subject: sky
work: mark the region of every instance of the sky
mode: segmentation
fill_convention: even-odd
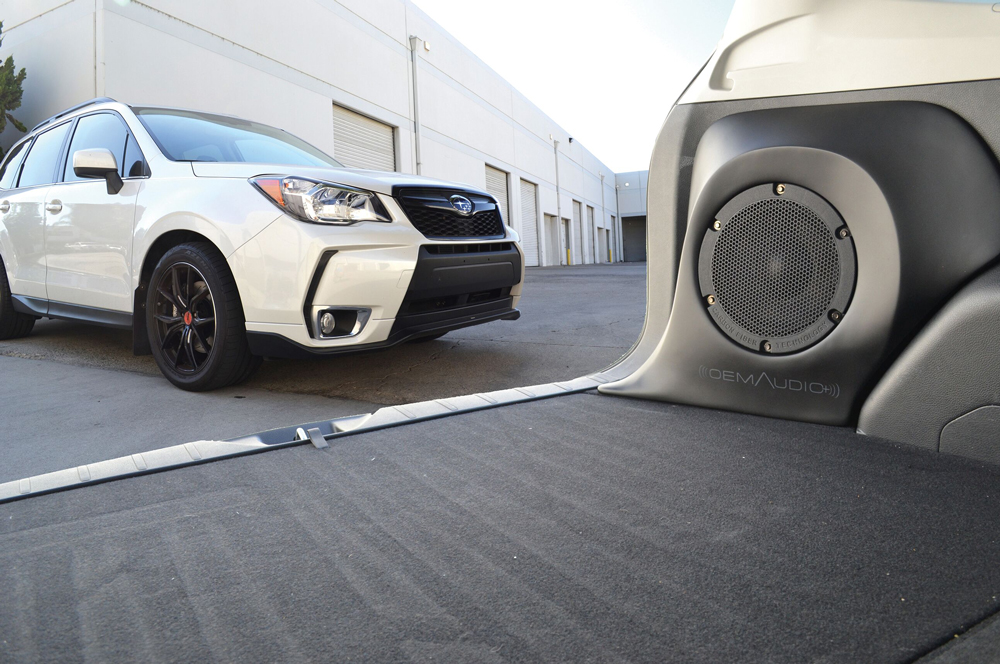
[[[617,173],[647,169],[655,137],[674,102],[713,51],[722,33],[734,0],[457,0],[412,0],[417,5]]]

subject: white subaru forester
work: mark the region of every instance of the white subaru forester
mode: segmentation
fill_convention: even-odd
[[[415,176],[349,169],[311,145],[279,129],[232,117],[168,108],[133,107],[103,97],[77,106],[42,122],[9,151],[0,169],[0,340],[25,336],[39,317],[71,319],[132,329],[135,354],[152,354],[167,379],[185,390],[208,390],[245,381],[266,357],[305,357],[381,348],[407,340],[434,338],[456,328],[517,317],[524,262],[516,233],[504,224],[498,202],[484,191]]]

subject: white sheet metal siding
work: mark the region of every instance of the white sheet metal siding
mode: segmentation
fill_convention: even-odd
[[[333,109],[334,135],[334,157],[347,167],[386,171],[396,171],[396,166],[393,127],[369,118],[334,104]]]
[[[247,4],[224,0],[126,2],[47,0],[0,1],[6,28],[0,63],[10,54],[30,73],[46,72],[47,85],[31,87],[16,115],[31,126],[82,100],[103,93],[122,99],[233,115],[284,129],[351,166],[415,174],[418,169],[412,61],[408,36],[416,33],[434,47],[429,51],[418,45],[417,54],[421,173],[428,177],[485,188],[485,163],[508,172],[508,217],[521,232],[520,179],[536,183],[538,261],[548,265],[548,235],[542,214],[570,217],[573,199],[620,218],[617,208],[638,188],[644,192],[648,179],[645,173],[632,173],[633,181],[616,196],[617,175],[585,147],[586,136],[569,143],[570,134],[460,43],[462,35],[452,35],[409,0],[329,0],[295,3],[296,21],[273,21],[262,30],[257,12],[232,10]],[[0,137],[0,146],[7,150],[20,134],[9,130]],[[226,72],[224,76],[185,76],[192,70]],[[616,256],[620,254],[621,234],[618,227],[612,241]],[[585,229],[586,259],[591,258],[590,230]],[[557,189],[555,164],[562,170]],[[323,30],[304,29],[300,26],[323,26]],[[556,66],[553,77],[566,74]],[[527,11],[524,20],[539,19]]]
[[[521,218],[521,226],[520,230],[521,244],[525,257],[526,266],[539,266],[537,228],[537,185],[520,179]]]
[[[504,220],[508,225],[512,225],[510,211],[508,204],[508,174],[505,172],[487,165],[485,166],[486,182],[486,191],[496,198],[500,204],[502,216]]]
[[[573,244],[571,255],[572,264],[580,264],[584,263],[583,243],[584,229],[582,223],[582,204],[578,201],[573,201],[573,218],[572,222],[573,228],[572,234]]]

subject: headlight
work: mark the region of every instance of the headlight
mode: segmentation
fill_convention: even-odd
[[[345,225],[363,221],[390,222],[391,218],[375,193],[343,185],[322,182],[296,177],[262,176],[249,179],[251,183],[270,200],[287,213],[303,221],[326,224]]]

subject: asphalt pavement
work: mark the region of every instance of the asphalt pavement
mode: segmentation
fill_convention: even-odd
[[[42,319],[29,338],[0,342],[0,482],[194,440],[231,438],[272,428],[369,412],[377,407],[569,379],[602,369],[617,360],[639,337],[645,312],[645,264],[528,268],[519,321],[499,321],[456,331],[432,342],[406,344],[382,351],[303,361],[269,360],[247,384],[206,394],[185,393],[164,380],[151,357],[134,357],[131,352],[131,332]]]

